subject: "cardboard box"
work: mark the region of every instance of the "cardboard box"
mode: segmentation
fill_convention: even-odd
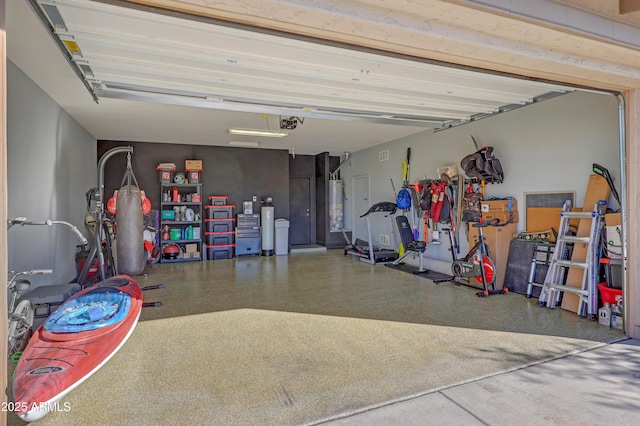
[[[528,232],[544,232],[552,229],[556,231],[559,231],[561,207],[530,207],[526,209],[526,225],[525,230]],[[571,219],[569,224],[577,229],[579,223],[579,219]],[[582,211],[582,208],[572,208],[571,212],[578,212]],[[552,238],[548,241],[554,242],[556,238]]]
[[[487,200],[481,202],[481,210],[483,214],[483,218],[485,212],[491,212],[498,211],[502,212],[507,211],[507,212],[514,211],[514,212],[518,210],[517,205],[517,199],[504,199],[502,200]]]
[[[492,211],[488,212],[482,212],[482,219],[485,221],[495,218],[499,218],[500,223],[504,223],[508,221],[512,214],[513,218],[512,223],[518,223],[519,219],[519,216],[517,211],[512,212],[508,211]]]
[[[194,253],[198,251],[198,244],[194,243],[184,244],[185,252],[186,253]]]
[[[183,258],[195,259],[200,258],[200,252],[196,251],[194,252],[186,252],[183,254]]]
[[[617,212],[619,213],[609,213],[605,215],[605,222],[606,226],[620,226],[621,224],[621,213]]]
[[[188,171],[201,171],[203,170],[202,165],[202,160],[186,160],[185,163],[185,170]]]

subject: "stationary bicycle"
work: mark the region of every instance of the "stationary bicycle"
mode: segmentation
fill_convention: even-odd
[[[8,281],[7,287],[10,292],[8,308],[8,354],[10,359],[15,353],[23,351],[31,336],[35,313],[35,309],[31,301],[27,299],[21,300],[16,306],[16,302],[20,297],[29,287],[31,283],[27,280],[20,277],[30,275],[52,274],[52,269],[45,269],[41,270],[33,270],[18,272],[10,271],[10,277]]]
[[[478,241],[461,260],[457,258],[453,244],[451,233],[449,235],[452,246],[451,250],[453,261],[451,268],[453,274],[452,278],[442,281],[451,281],[458,285],[463,285],[475,288],[479,288],[483,290],[475,294],[480,297],[487,297],[493,294],[505,294],[509,290],[505,288],[498,290],[495,287],[496,275],[496,268],[494,263],[491,259],[488,246],[487,247],[483,233],[483,228],[490,226],[506,226],[510,221],[500,224],[500,218],[494,218],[487,221],[472,224],[472,227],[478,228]],[[481,287],[471,284],[471,277],[476,280],[483,286]]]

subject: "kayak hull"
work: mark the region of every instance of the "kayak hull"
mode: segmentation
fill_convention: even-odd
[[[52,410],[60,410],[59,401],[98,370],[122,347],[133,331],[139,319],[142,306],[142,290],[130,276],[119,275],[98,283],[75,294],[68,300],[43,324],[37,329],[23,353],[16,367],[13,385],[14,406],[17,415],[23,420],[29,422],[38,420]],[[48,326],[52,322],[52,318],[62,310],[80,312],[77,302],[90,300],[94,306],[99,299],[109,300],[111,304],[116,305],[111,300],[127,300],[126,312],[121,312],[115,323],[103,318],[99,320],[88,317],[86,322],[98,325],[84,330],[63,332]],[[77,326],[73,324],[70,330],[76,330]]]

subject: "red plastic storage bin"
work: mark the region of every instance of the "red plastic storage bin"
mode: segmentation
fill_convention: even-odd
[[[608,287],[606,282],[598,283],[598,288],[601,295],[602,301],[603,304],[608,302],[611,306],[617,304],[616,296],[622,296],[622,290]]]

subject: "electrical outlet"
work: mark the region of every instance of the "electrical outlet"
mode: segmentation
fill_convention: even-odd
[[[253,202],[257,202],[257,196],[253,195],[255,196],[252,196],[252,200]]]
[[[380,234],[380,244],[383,245],[389,245],[390,243],[390,236],[386,234]]]

